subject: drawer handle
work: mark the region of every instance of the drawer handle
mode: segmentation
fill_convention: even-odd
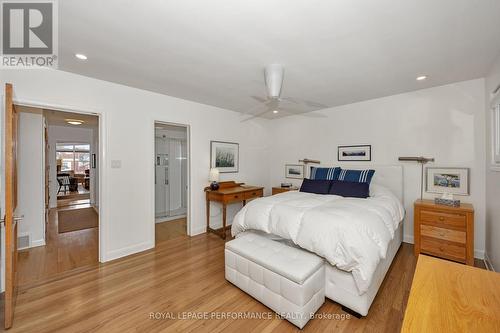
[[[447,234],[444,232],[440,232],[439,235],[443,237]]]
[[[253,192],[252,195],[256,195],[256,192]]]
[[[439,249],[442,253],[444,250],[444,248],[443,247],[439,247]]]
[[[234,198],[238,198],[238,195],[235,195]]]
[[[444,221],[444,217],[439,217],[440,222],[441,221]]]

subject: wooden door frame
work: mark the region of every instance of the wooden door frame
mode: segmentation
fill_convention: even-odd
[[[186,128],[186,136],[187,158],[187,198],[186,202],[187,206],[186,217],[186,232],[188,236],[192,236],[193,229],[191,223],[192,210],[191,187],[191,126],[188,124],[178,123],[156,119],[152,121],[152,157],[153,160],[155,157],[155,140],[156,124],[174,126]],[[155,231],[155,213],[156,215],[155,206],[155,185],[154,187],[155,179],[155,166],[153,165],[152,171],[153,169],[152,178],[149,184],[152,184],[152,203],[151,207],[152,217],[152,237],[154,246],[156,246]]]
[[[100,263],[107,261],[106,250],[106,245],[109,244],[109,235],[107,222],[108,220],[108,213],[105,189],[107,188],[107,182],[108,176],[106,170],[107,142],[107,138],[106,134],[107,130],[106,125],[106,118],[104,113],[70,106],[52,104],[48,102],[30,100],[26,99],[22,99],[13,98],[13,105],[37,108],[55,110],[53,111],[69,112],[79,114],[89,115],[98,117],[99,154],[98,155],[99,185],[98,194],[99,192],[98,205],[99,224],[98,231],[98,258]],[[5,95],[3,99],[5,105]],[[4,186],[3,182],[0,186]]]
[[[1,89],[4,91],[3,106],[4,115],[3,127],[4,131],[2,137],[3,152],[2,157],[5,168],[1,178],[3,182],[2,192],[4,207],[3,215],[5,216],[4,227],[5,242],[2,261],[5,265],[3,268],[5,273],[3,281],[5,289],[4,296],[4,321],[3,325],[6,330],[12,326],[16,301],[17,287],[17,243],[18,227],[16,215],[18,190],[17,181],[17,161],[18,129],[19,119],[13,99],[13,85],[8,83]],[[12,117],[7,117],[8,112]],[[6,161],[10,159],[12,163]],[[7,177],[10,173],[10,178]]]

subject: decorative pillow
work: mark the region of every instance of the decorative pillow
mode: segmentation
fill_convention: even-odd
[[[300,191],[301,192],[313,193],[318,194],[328,194],[330,189],[330,186],[332,181],[330,180],[318,180],[304,179],[301,186]]]
[[[372,178],[375,172],[375,170],[357,170],[341,169],[338,178],[335,180],[346,181],[351,182],[366,183],[370,184]]]
[[[344,197],[365,198],[369,198],[369,190],[370,186],[368,183],[364,182],[337,181],[332,181],[330,189],[328,194],[338,195]]]
[[[325,168],[311,167],[310,179],[317,180],[337,180],[341,169],[340,167]]]

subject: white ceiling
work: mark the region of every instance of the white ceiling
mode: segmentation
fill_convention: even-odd
[[[43,110],[45,116],[47,120],[48,125],[62,126],[76,128],[90,128],[97,129],[98,125],[98,118],[97,116],[82,114],[67,112],[57,111],[46,109]],[[80,125],[72,125],[67,123],[66,119],[71,119],[80,120],[84,123]]]
[[[260,104],[250,96],[265,96],[263,68],[266,64],[279,63],[285,65],[285,78],[282,96],[314,101],[330,107],[484,76],[500,52],[500,0],[494,0],[334,0],[214,0],[208,1],[196,0],[169,1],[65,0],[59,2],[60,24],[60,69],[186,99],[242,112],[253,109]],[[76,52],[88,55],[88,61],[82,62],[73,57]],[[421,74],[429,75],[429,79],[419,83],[414,79]]]

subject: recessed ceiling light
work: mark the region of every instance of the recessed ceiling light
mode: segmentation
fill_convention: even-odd
[[[427,76],[425,75],[421,75],[423,76],[419,76],[415,79],[418,81],[423,81],[427,79]]]
[[[276,110],[271,111],[275,114],[280,113],[278,112],[280,111]]]
[[[65,120],[68,124],[75,125],[80,125],[84,123],[84,121],[83,120],[73,119],[65,119]]]
[[[83,54],[77,53],[76,55],[75,53],[75,57],[81,60],[87,60],[87,56]]]

